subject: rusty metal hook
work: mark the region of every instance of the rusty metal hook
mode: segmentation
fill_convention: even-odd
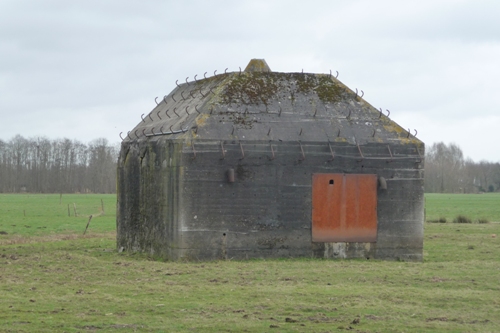
[[[163,128],[163,124],[160,128],[160,133],[163,134],[164,134],[162,130]]]
[[[122,136],[122,132],[121,131],[119,135],[122,141],[124,140]]]
[[[239,67],[239,75],[241,75],[241,67]]]
[[[204,77],[206,80],[206,76],[207,72],[204,73]]]
[[[416,137],[418,132],[416,131],[418,130],[414,129],[415,132],[414,137]]]
[[[271,128],[269,128],[267,135],[268,136],[269,136],[271,132]]]
[[[364,94],[364,92],[362,89],[361,92],[362,93],[360,97],[363,98]]]
[[[151,134],[154,135],[154,127],[152,127]]]
[[[193,159],[196,159],[196,152],[193,140],[192,142],[192,144],[193,156],[194,154]]]
[[[336,74],[335,78],[338,78],[339,74],[338,70],[337,72],[336,70]]]
[[[389,145],[387,145],[387,147],[389,151],[391,159],[388,161],[386,162],[388,163],[393,161],[393,156]]]
[[[176,108],[174,108],[173,111],[178,117],[180,116],[176,113]]]
[[[200,113],[200,112],[197,108],[198,105],[195,105],[195,110],[196,110],[199,115]]]
[[[190,77],[186,77],[185,82],[186,80],[187,85],[190,86],[189,81],[188,83],[188,78]]]
[[[355,98],[359,97],[358,96],[358,89],[356,88]]]
[[[217,70],[214,71],[214,76],[216,76],[216,74]]]
[[[177,101],[175,100],[174,97],[175,94],[173,92],[172,96],[171,96],[174,101],[175,102]]]
[[[143,128],[142,133],[145,137],[146,136],[145,132],[145,128],[144,130]]]
[[[153,120],[151,116],[151,111],[148,115],[148,117],[149,117],[152,122]]]
[[[416,150],[419,156],[419,160],[415,163],[421,163],[423,158],[422,159],[422,155],[421,155],[419,150],[417,145]]]
[[[143,118],[144,114],[145,113],[141,114],[141,118],[143,122],[145,122],[144,117]]]
[[[201,89],[200,88],[200,93],[203,97],[204,98],[207,96],[203,94]]]
[[[165,95],[163,99],[166,105],[167,103],[168,105],[167,100],[167,95]]]
[[[173,130],[172,129],[173,125],[172,124],[169,128],[171,132],[171,134],[173,134]]]
[[[183,92],[181,92],[181,96],[184,101],[185,99],[184,95],[183,97]]]
[[[139,138],[138,134],[137,136],[137,131],[139,130],[135,130],[134,133],[136,136],[136,138]]]
[[[186,106],[185,110],[188,115],[189,115],[189,114],[188,110],[189,106]]]
[[[127,132],[127,136],[131,141],[132,139],[129,135],[130,131]]]
[[[180,87],[178,83],[178,80],[175,81],[175,82],[178,88],[179,87]]]
[[[379,110],[380,113],[379,114],[379,120],[381,118],[382,114],[382,108],[379,108],[380,112]]]
[[[332,70],[330,69],[329,79],[330,78],[332,77]]]
[[[194,100],[195,96],[193,96],[193,91],[191,91],[193,90],[189,91],[189,94]]]
[[[299,134],[300,137],[303,131],[303,129],[301,127]]]
[[[359,162],[363,160],[364,158],[363,154],[360,147],[358,143],[356,142],[357,147],[359,152],[361,156],[361,159],[357,161]]]
[[[227,73],[228,68],[226,68],[224,72],[226,75]]]
[[[387,108],[386,111],[388,112],[387,117],[391,116],[390,115],[390,112]]]
[[[270,146],[272,154],[271,160],[274,160],[275,159],[275,155],[274,150],[272,144],[272,142],[270,142]]]
[[[154,97],[156,98],[154,99],[157,106],[159,103],[157,101],[158,97]]]
[[[302,161],[305,160],[305,154],[300,140],[298,141],[299,143],[302,155],[302,158],[298,160]]]
[[[223,141],[221,141],[221,145],[222,155],[223,156],[222,159],[225,159],[225,152],[223,144]]]
[[[241,143],[240,141],[239,143],[242,155],[243,156],[239,159],[241,160],[245,158],[245,156],[242,144]]]
[[[212,86],[209,90],[212,94],[216,94],[212,91]]]
[[[169,118],[171,118],[169,114],[168,116],[168,113],[169,109],[167,109],[165,113],[168,117]]]
[[[329,161],[333,161],[335,156],[334,152],[333,152],[329,139],[328,142],[329,147],[332,157],[333,158],[329,159]]]
[[[194,77],[195,82],[197,82],[197,78],[196,80],[197,75],[197,73]]]
[[[157,115],[160,120],[162,119],[160,115],[161,110],[157,112]]]
[[[409,127],[408,129],[407,133],[408,132],[407,137],[408,139],[411,134],[410,131]]]

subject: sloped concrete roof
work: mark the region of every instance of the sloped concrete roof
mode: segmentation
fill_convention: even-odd
[[[266,63],[254,58],[243,72],[228,72],[199,80],[178,84],[177,88],[164,97],[157,100],[158,105],[148,114],[142,114],[143,120],[126,136],[125,141],[150,140],[183,140],[187,139],[210,140],[268,141],[269,140],[313,142],[344,142],[354,144],[363,144],[372,142],[401,143],[421,143],[418,139],[371,105],[356,93],[330,74],[294,73],[270,72]]]

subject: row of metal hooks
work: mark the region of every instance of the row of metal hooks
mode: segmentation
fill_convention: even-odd
[[[154,121],[152,117],[151,116],[152,112],[151,111],[145,118],[145,114],[141,114],[141,119],[144,124],[146,121],[146,117],[150,117],[148,118],[152,121]],[[180,115],[177,111],[177,107],[174,107],[172,111],[177,117],[180,117]],[[160,121],[162,119],[161,115],[162,111],[163,110],[159,110],[156,114]],[[187,105],[184,109],[187,115],[191,115],[190,114],[188,110],[191,106]],[[351,117],[352,111],[349,107],[349,111],[347,117],[346,115],[346,119],[350,119]],[[201,113],[198,109],[198,104],[194,106],[195,111],[199,114],[201,114]],[[171,110],[169,109],[165,110],[165,114],[168,118],[172,117],[167,113]],[[278,116],[281,117],[282,109],[280,105],[279,107]],[[379,116],[379,120],[383,114],[383,112],[381,108],[380,107]],[[316,107],[314,112],[313,117],[316,117],[317,112],[317,108]],[[386,108],[387,113],[387,117],[389,117],[390,113],[391,112],[387,109]],[[213,108],[210,109],[210,114],[212,114],[213,110]]]
[[[175,108],[171,111],[178,117],[180,117],[180,115],[177,111],[177,107],[173,107]],[[156,114],[160,121],[161,120],[162,120],[161,114],[162,110],[159,110]],[[191,115],[190,114],[188,110],[191,106],[187,105],[184,109],[187,115]],[[347,117],[346,115],[346,119],[350,119],[351,117],[352,111],[349,107],[349,111]],[[201,113],[198,109],[198,104],[194,106],[195,111],[199,114],[201,114]],[[379,120],[383,114],[383,112],[381,108],[379,108],[379,118],[378,116]],[[144,118],[145,113],[141,114],[141,119],[144,123],[146,122],[145,117]],[[278,116],[281,117],[282,109],[281,105],[279,107]],[[172,117],[167,113],[171,110],[169,109],[165,110],[165,114],[168,118]],[[154,121],[152,117],[151,116],[152,112],[151,112],[146,116],[149,117],[151,121]],[[314,112],[313,117],[316,117],[317,112],[317,108],[316,107]],[[386,108],[387,113],[387,117],[391,116],[390,115],[390,111]],[[213,110],[213,106],[210,110],[210,114],[212,114]],[[166,100],[165,103],[167,103]]]
[[[186,77],[185,81],[188,86],[190,86],[189,79],[189,77]],[[358,97],[363,98],[364,94],[363,90],[360,90],[361,94],[361,95]],[[197,82],[197,75],[198,74],[194,75],[194,80],[196,84]],[[178,82],[180,80],[176,80],[175,82],[177,87],[181,87],[180,86]],[[337,70],[336,73],[335,78],[337,79],[339,75],[339,73]],[[356,87],[356,93],[355,91],[356,99],[358,96],[358,90]],[[242,73],[241,67],[239,67],[239,75],[243,74]],[[334,75],[332,75],[332,70],[330,70],[329,76],[330,78]],[[206,77],[207,72],[206,71],[203,75],[205,79],[207,79],[207,75]],[[227,74],[228,67],[224,70],[224,74]],[[217,70],[215,70],[214,73],[214,77],[217,76]],[[303,68],[301,72],[303,75],[304,71]]]
[[[188,86],[190,86],[189,79],[189,77],[186,77],[185,81]],[[197,78],[198,74],[194,75],[194,80],[196,84],[197,82]],[[206,76],[208,72],[204,72],[203,77],[204,75],[204,79],[207,79],[207,76]],[[239,75],[243,74],[242,73],[242,70],[240,66],[239,68]],[[224,74],[228,74],[228,72],[227,72],[229,68],[225,68],[224,73]],[[339,73],[337,70],[336,73],[335,78],[337,79],[339,75]],[[180,86],[178,82],[180,80],[176,80],[176,83],[177,87],[181,87]],[[217,76],[217,70],[214,70],[214,77]],[[329,78],[330,77],[331,79],[332,75],[332,70],[330,70]],[[304,73],[303,68],[301,72],[302,74]],[[268,72],[271,72],[269,69]]]
[[[143,136],[149,137],[150,136],[164,135],[173,134],[184,133],[189,129],[182,129],[182,124],[180,129],[176,131],[172,130],[173,125],[169,126],[170,132],[163,132],[164,125],[159,128],[160,133],[155,133],[155,127],[152,128],[150,133],[146,133],[144,128],[142,131]],[[337,131],[336,138],[340,137],[341,132],[340,127]],[[271,136],[272,128],[270,127],[267,133],[267,136]],[[137,134],[138,130],[135,130],[133,134],[139,139],[139,135]],[[303,132],[303,128],[300,128],[299,134],[297,135],[302,136]],[[232,127],[231,135],[234,135],[235,130],[235,126]],[[407,134],[407,138],[409,138],[411,134],[410,129],[408,129]],[[372,137],[375,137],[376,133],[376,129],[373,129]],[[416,137],[418,132],[415,128],[413,136]],[[131,140],[133,139],[130,136],[130,132],[129,131],[126,136]],[[121,131],[119,135],[122,141],[125,139],[122,137],[122,133]],[[198,127],[194,127],[195,134],[197,134]]]
[[[135,135],[136,139],[139,139],[141,132],[144,137],[158,136],[161,135],[168,135],[175,134],[184,133],[188,131],[188,128],[184,128],[183,130],[182,125],[179,130],[173,130],[173,125],[171,125],[170,127],[169,125],[170,132],[163,132],[163,126],[160,127],[159,132],[155,132],[155,127],[152,127],[150,132],[146,132],[146,129],[141,129],[143,130],[139,132],[139,130],[135,130],[132,134]],[[130,140],[134,140],[133,139],[130,135],[131,131],[127,132],[127,136]],[[123,132],[122,133],[121,131],[119,135],[122,141],[126,138],[121,137]]]
[[[190,86],[189,79],[189,77],[186,77],[185,80],[187,86]],[[208,94],[204,95],[201,88],[200,87],[199,91],[201,95],[205,98]],[[176,79],[175,83],[178,88],[182,87],[178,84],[179,80],[177,80]],[[194,75],[194,80],[196,84],[197,82],[197,78],[198,74]],[[185,98],[182,91],[181,94],[181,98],[186,101],[186,96]],[[155,99],[156,105],[159,105],[158,98],[157,96]],[[336,71],[336,75],[335,78],[338,78],[340,72]],[[239,67],[239,75],[243,74],[242,73],[241,67]],[[207,79],[207,75],[206,77],[207,72],[206,71],[203,75],[205,79]],[[176,102],[177,102],[174,97],[175,95],[176,94],[172,94],[172,99]],[[163,99],[166,104],[167,104],[166,96],[165,95]],[[224,70],[224,74],[227,74],[228,67]],[[214,77],[217,76],[217,70],[215,70],[214,73]],[[193,99],[195,96],[194,97],[191,90],[189,93],[190,94]],[[330,70],[329,78],[330,77],[331,79],[332,75],[332,71]],[[358,95],[358,91],[356,87],[356,98]],[[362,96],[361,94],[361,97],[363,97],[364,93],[361,89]],[[214,93],[210,87],[209,92]],[[303,74],[303,70],[302,68],[302,72]],[[281,115],[281,111],[280,109],[280,113]]]
[[[357,162],[361,162],[366,159],[379,159],[381,158],[365,157],[360,146],[357,142],[356,145],[360,156],[356,159]],[[306,158],[306,156],[301,142],[299,139],[298,143],[300,148],[301,154],[298,160],[303,162]],[[332,148],[330,141],[328,141],[328,145],[331,157],[328,161],[330,162],[334,160],[336,156],[334,151]],[[226,152],[223,141],[220,141],[220,144],[222,155],[221,159],[224,160],[226,157]],[[271,160],[275,160],[275,152],[271,140],[269,144],[270,147],[271,155],[269,158]],[[238,160],[243,160],[245,157],[245,152],[243,146],[241,142],[239,142],[240,152],[241,150],[241,156]],[[394,161],[394,157],[391,150],[388,144],[387,147],[389,153],[390,159],[386,160],[387,163],[390,163]],[[193,154],[193,159],[196,159],[197,154],[194,141],[191,142]],[[422,163],[423,158],[419,150],[416,146],[416,150],[419,157],[415,163]]]
[[[340,135],[341,131],[339,127],[336,137],[338,137],[336,138],[340,137]],[[412,135],[409,128],[408,129],[407,134],[407,138],[409,138],[411,134]],[[414,128],[414,132],[413,136],[416,137],[418,133],[419,132],[415,129]],[[372,137],[375,137],[376,133],[376,129],[373,129]],[[301,128],[300,128],[299,135],[300,137],[303,133],[303,129]],[[269,128],[267,135],[269,136],[271,132],[271,128]],[[234,127],[233,125],[233,130],[231,134],[235,133],[234,132]]]
[[[185,81],[188,86],[190,86],[189,79],[190,78],[186,76]],[[363,99],[364,94],[364,90],[360,90],[361,94],[359,97]],[[194,80],[196,84],[198,82],[197,78],[198,74],[194,75]],[[356,92],[355,93],[356,98],[357,98],[359,93],[357,88],[355,88]],[[337,79],[339,75],[339,71],[336,71],[335,79],[336,78]],[[180,87],[179,82],[178,84],[179,79],[175,81],[177,87]],[[204,79],[207,79],[207,76],[206,76],[208,72],[203,73]],[[330,79],[333,75],[332,74],[332,70],[329,71],[329,75]],[[241,75],[242,71],[241,67],[239,67],[239,75]],[[217,70],[214,70],[214,77],[217,76]],[[227,74],[228,68],[225,68],[224,73],[225,74]],[[303,75],[304,71],[302,68],[301,72]],[[155,98],[155,102],[156,100],[158,98]]]
[[[177,107],[174,107],[173,112],[177,117],[178,117],[182,116],[177,112]],[[159,110],[156,114],[160,121],[161,119],[162,121],[161,112],[162,110]],[[187,115],[190,115],[189,111],[187,110],[191,107],[190,106],[186,106],[184,109]],[[199,114],[201,114],[201,113],[198,109],[198,105],[195,105],[194,107],[195,111]],[[169,109],[168,108],[165,112],[165,115],[169,118],[171,118],[171,116],[167,113],[171,110]],[[144,123],[147,121],[145,121],[144,112],[141,116],[141,118]],[[151,113],[146,117],[149,117],[151,121],[153,121],[151,114]],[[181,112],[182,110],[178,111]]]

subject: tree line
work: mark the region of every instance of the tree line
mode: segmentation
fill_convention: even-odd
[[[116,193],[116,170],[119,147],[108,143],[107,139],[99,138],[86,144],[77,140],[63,139],[50,140],[44,137],[27,138],[17,135],[9,141],[0,140],[0,193],[10,193],[28,192],[37,193]]]
[[[7,193],[31,192],[36,193],[116,193],[116,173],[119,145],[109,144],[107,140],[102,138],[94,140],[86,144],[76,140],[62,139],[50,140],[44,137],[27,138],[17,135],[9,141],[0,140],[0,192]],[[425,176],[424,180],[425,192],[450,193],[463,193],[496,192],[500,191],[500,163],[494,163],[485,161],[475,162],[469,158],[465,158],[460,147],[453,143],[448,145],[441,142],[427,148],[425,163]]]
[[[425,173],[424,180],[425,192],[444,193],[468,193],[491,192],[496,192],[500,191],[500,163],[496,163],[485,161],[475,162],[469,158],[464,158],[463,152],[458,145],[452,143],[448,145],[441,142],[434,144],[427,149],[425,157]]]

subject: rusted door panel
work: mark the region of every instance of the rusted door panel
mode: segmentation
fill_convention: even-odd
[[[377,175],[355,174],[313,174],[312,213],[312,241],[317,242],[375,242],[377,231]]]

